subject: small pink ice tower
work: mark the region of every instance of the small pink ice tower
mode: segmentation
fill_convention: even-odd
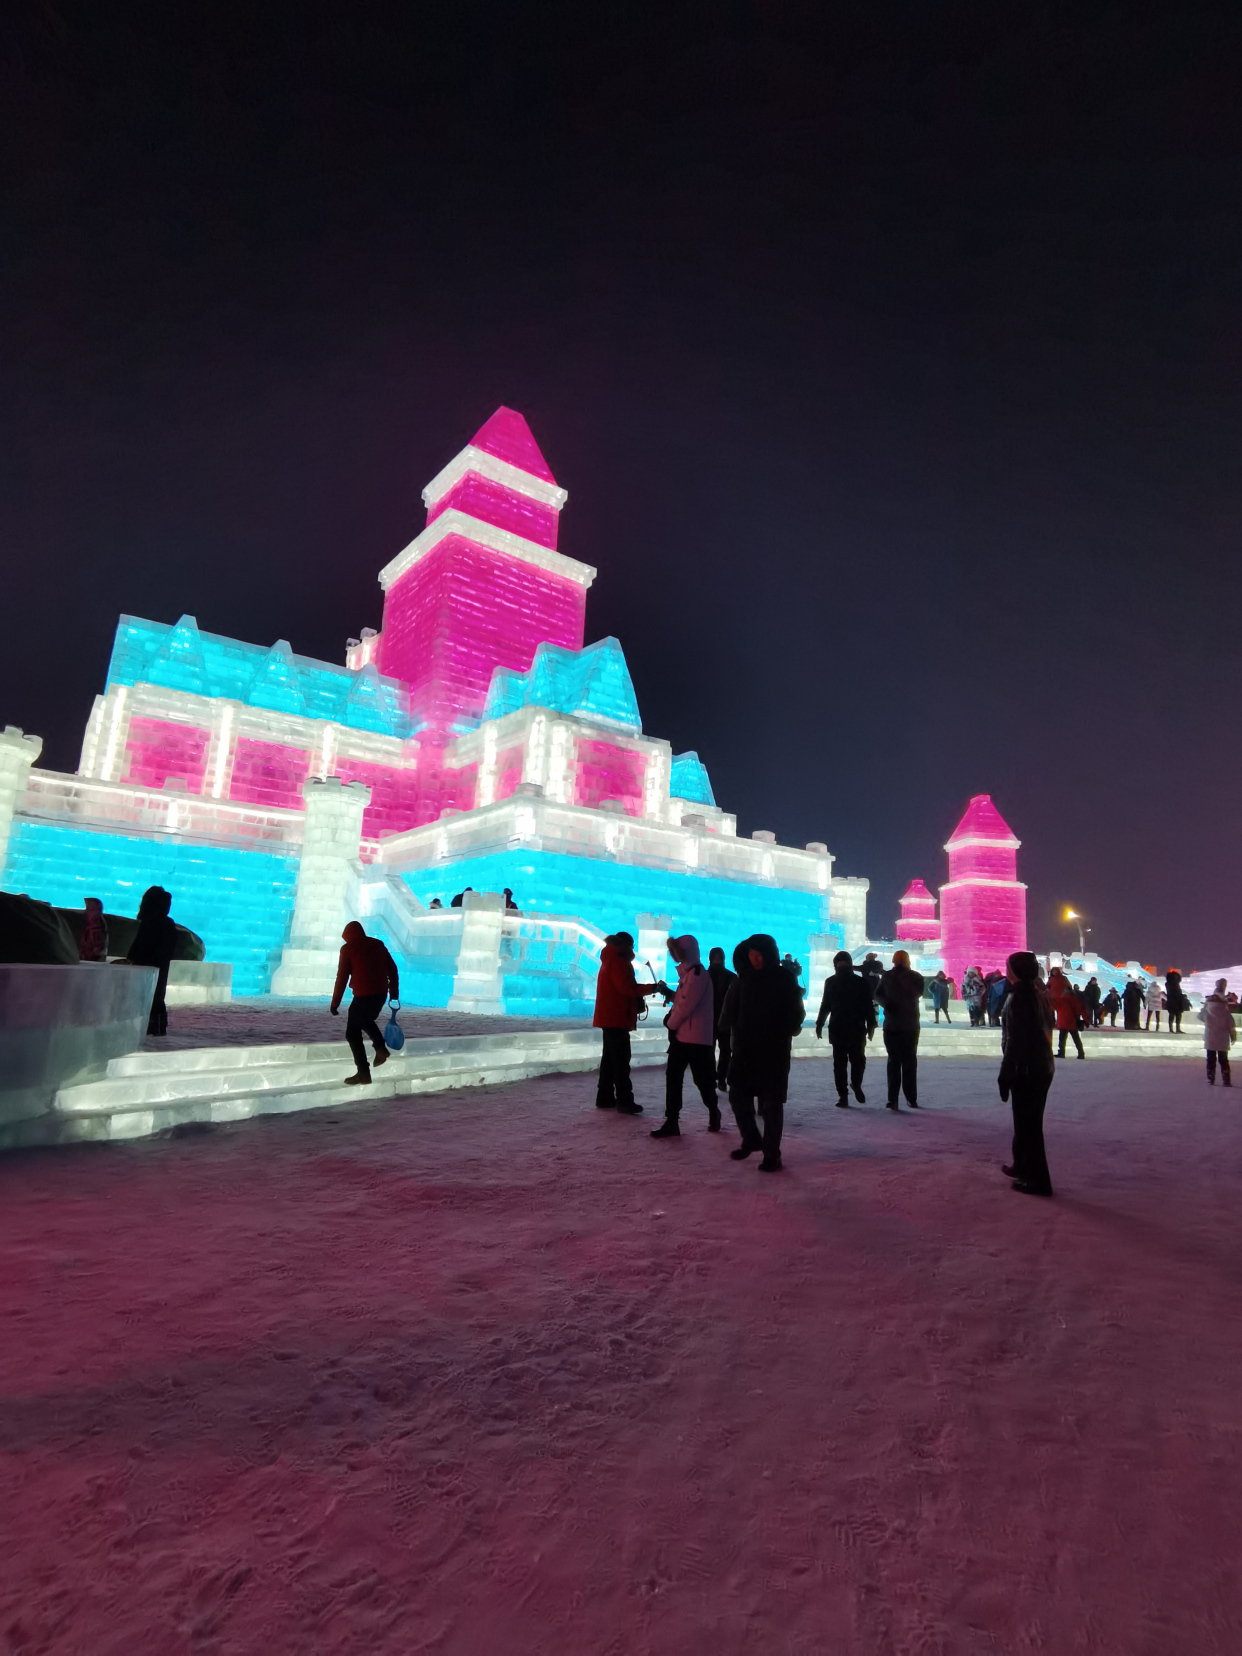
[[[559,514],[568,496],[556,483],[522,414],[502,406],[422,492],[429,521],[417,538],[380,573],[386,603],[377,656],[380,671],[409,685],[412,715],[433,733],[446,734],[471,727],[481,718],[495,668],[527,673],[538,645],[549,644],[577,651],[583,648],[586,594],[596,571],[556,551]]]
[[[900,915],[896,929],[897,940],[915,942],[940,940],[942,926],[936,916],[936,900],[921,879],[914,879],[899,901]]]
[[[942,948],[947,974],[960,983],[963,972],[974,964],[986,972],[1004,968],[1009,953],[1026,949],[1026,886],[1016,879],[1016,853],[1020,843],[995,807],[989,795],[974,796],[945,847],[949,858],[949,879],[940,889]]]

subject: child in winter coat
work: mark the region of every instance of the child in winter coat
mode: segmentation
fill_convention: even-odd
[[[1231,1073],[1228,1052],[1236,1037],[1231,1007],[1226,997],[1227,979],[1216,979],[1215,991],[1206,997],[1198,1014],[1199,1020],[1203,1023],[1206,1054],[1206,1071],[1209,1084],[1214,1085],[1218,1059],[1224,1086],[1231,1086]]]

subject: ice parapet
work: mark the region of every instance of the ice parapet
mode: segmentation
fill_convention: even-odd
[[[670,793],[672,797],[715,807],[715,801],[707,770],[694,750],[673,757],[671,764]]]
[[[576,651],[545,643],[538,645],[530,670],[524,674],[499,668],[494,671],[483,715],[487,721],[530,705],[604,724],[638,735],[642,728],[635,692],[619,640],[610,637]]]

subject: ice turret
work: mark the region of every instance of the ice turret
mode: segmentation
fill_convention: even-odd
[[[936,916],[936,900],[921,879],[913,879],[899,902],[900,914],[896,929],[896,938],[903,941],[939,941],[941,934],[941,925]]]
[[[384,623],[379,642],[380,670],[409,684],[415,715],[444,733],[470,728],[481,718],[496,668],[526,674],[541,643],[579,652],[584,641],[585,597],[596,571],[556,551],[559,515],[567,496],[555,481],[523,416],[502,406],[424,490],[429,522],[421,534],[380,572],[385,595]]]
[[[979,965],[985,973],[994,969],[1003,970],[1009,953],[1026,948],[1026,887],[1016,879],[1016,852],[1021,844],[986,794],[974,797],[945,847],[949,857],[949,879],[940,889],[942,948],[947,973],[959,982],[968,966]]]

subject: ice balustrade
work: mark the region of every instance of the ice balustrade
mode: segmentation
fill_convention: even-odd
[[[473,858],[456,859],[448,866],[401,870],[403,879],[424,905],[437,896],[446,904],[467,885],[484,892],[511,888],[526,920],[567,914],[601,935],[624,929],[636,935],[636,917],[641,912],[668,913],[674,931],[694,933],[705,950],[717,944],[730,951],[739,940],[760,930],[772,933],[782,948],[805,958],[811,936],[829,934],[844,940],[844,928],[828,916],[829,895],[620,863],[607,859],[520,848]]]
[[[206,798],[185,792],[138,788],[127,784],[108,783],[65,773],[32,770],[20,800],[21,817],[66,826],[88,827],[102,832],[127,829],[145,834],[174,830],[199,843],[254,844],[260,847],[291,846],[295,852],[302,842],[302,809],[256,808],[244,803]]]

